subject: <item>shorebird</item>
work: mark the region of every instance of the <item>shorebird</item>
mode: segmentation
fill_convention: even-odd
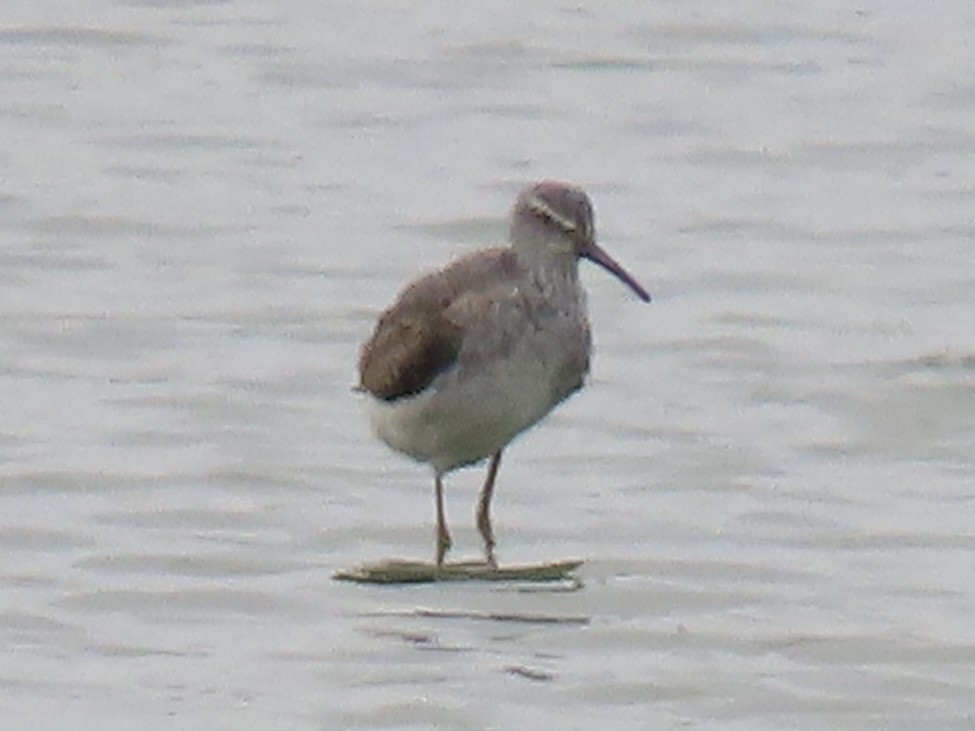
[[[487,474],[478,501],[476,524],[483,540],[486,564],[496,568],[495,539],[490,516],[490,505],[503,450],[509,443],[582,386],[590,366],[591,340],[585,293],[577,275],[580,257],[594,262],[625,283],[642,301],[650,302],[650,294],[596,243],[592,204],[583,189],[567,183],[543,180],[520,191],[510,215],[509,245],[474,252],[405,286],[393,305],[382,314],[370,339],[362,346],[359,363],[360,389],[367,394],[369,416],[374,432],[393,449],[433,466],[436,516],[436,564],[441,567],[452,542],[444,513],[443,476],[455,469],[490,459]]]

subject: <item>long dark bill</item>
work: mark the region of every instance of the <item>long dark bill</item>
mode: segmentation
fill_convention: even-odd
[[[651,302],[651,295],[619,264],[604,250],[594,242],[588,242],[579,252],[580,256],[590,260],[612,274],[632,289],[637,296],[644,302]]]

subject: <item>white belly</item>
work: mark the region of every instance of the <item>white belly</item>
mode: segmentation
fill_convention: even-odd
[[[440,473],[487,458],[510,442],[516,435],[533,425],[580,385],[585,372],[585,363],[569,366],[558,343],[529,342],[507,357],[485,360],[467,367],[458,367],[435,380],[428,389],[415,396],[387,402],[370,397],[368,409],[372,426],[377,435],[393,448],[422,461],[429,462]]]

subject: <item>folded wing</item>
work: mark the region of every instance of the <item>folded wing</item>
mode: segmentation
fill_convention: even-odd
[[[380,400],[392,401],[417,394],[429,386],[437,376],[455,365],[463,346],[466,329],[463,320],[450,310],[462,298],[469,298],[494,287],[500,276],[510,272],[517,263],[511,250],[499,248],[487,250],[465,258],[446,268],[418,280],[406,288],[393,306],[382,315],[371,338],[363,345],[359,362],[360,386]]]

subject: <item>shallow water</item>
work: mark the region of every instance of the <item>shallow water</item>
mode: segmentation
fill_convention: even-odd
[[[975,202],[975,86],[971,81],[975,8],[968,2],[785,5],[752,2],[577,5],[496,3],[480,6],[148,1],[51,7],[10,1],[0,11],[0,348],[0,557],[0,717],[4,728],[244,729],[597,727],[758,729],[971,728],[975,725],[975,271],[971,248]],[[358,344],[403,282],[450,257],[503,239],[507,207],[523,183],[545,176],[576,180],[593,194],[602,243],[651,289],[655,302],[645,307],[602,271],[586,269],[597,349],[590,386],[508,450],[494,506],[502,562],[584,557],[581,591],[478,585],[372,589],[332,582],[332,571],[388,556],[427,557],[433,552],[431,476],[371,438],[351,387]],[[460,556],[479,550],[472,513],[481,471],[451,475],[447,504]]]

